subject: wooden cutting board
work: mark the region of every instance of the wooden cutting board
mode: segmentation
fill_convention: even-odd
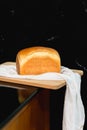
[[[60,88],[66,85],[66,84],[65,80],[39,80],[25,79],[10,78],[4,76],[0,76],[0,86],[10,87],[13,88],[17,88],[21,89],[26,88],[27,89],[32,86],[34,87],[41,88],[50,89],[55,90]],[[82,70],[72,69],[75,73],[76,72],[82,76],[83,75],[83,71]],[[13,64],[15,65],[15,62],[6,62],[2,64],[10,65]]]

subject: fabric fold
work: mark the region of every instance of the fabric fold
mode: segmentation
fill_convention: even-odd
[[[83,104],[81,97],[81,76],[78,74],[71,71],[70,69],[63,67],[62,69],[63,73],[62,76],[64,80],[65,78],[66,84],[66,89],[64,103],[63,119],[63,128],[61,129],[66,130],[83,130],[84,126],[85,118],[85,112]]]

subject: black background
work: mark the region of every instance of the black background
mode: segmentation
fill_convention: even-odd
[[[33,46],[40,45],[45,46],[52,47],[58,50],[60,54],[62,63],[62,65],[72,68],[82,69],[84,71],[84,75],[82,78],[82,83],[81,92],[84,105],[86,114],[87,116],[87,87],[86,89],[87,80],[86,82],[87,76],[87,72],[86,68],[87,64],[86,59],[86,54],[87,46],[86,48],[87,38],[87,4],[85,0],[77,2],[76,1],[64,2],[63,0],[55,1],[38,1],[40,0],[34,1],[35,0],[30,1],[24,0],[26,1],[18,1],[12,0],[4,1],[6,0],[1,0],[0,3],[0,63],[2,63],[6,61],[15,61],[16,55],[19,50],[23,48]],[[58,109],[59,113],[62,113],[63,101],[63,97],[60,96],[65,94],[64,93],[65,89],[64,89],[57,91],[52,91],[52,95],[51,104],[53,106],[52,109]],[[52,115],[55,119],[51,121],[51,128],[55,130],[56,129],[61,129],[62,114],[57,115],[59,114],[52,113]],[[55,104],[53,104],[54,100],[56,103],[56,98],[59,98],[59,104],[61,99],[61,107],[59,108],[59,106]],[[85,130],[87,129],[86,122],[87,124],[87,118],[86,121],[84,129]],[[58,115],[60,117],[60,121],[58,117]],[[53,127],[56,126],[56,128]]]

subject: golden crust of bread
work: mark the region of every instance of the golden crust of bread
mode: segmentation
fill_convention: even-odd
[[[59,53],[55,49],[48,47],[38,46],[34,46],[36,47],[31,47],[20,50],[17,54],[16,59],[16,66],[18,74],[24,75],[35,74],[39,74],[47,72],[60,72],[61,62]]]

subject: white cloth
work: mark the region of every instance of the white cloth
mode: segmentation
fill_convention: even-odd
[[[2,65],[4,64],[0,65],[0,76],[4,76],[14,78],[21,78],[30,79],[47,80],[65,80],[66,82],[66,89],[64,103],[63,120],[62,126],[62,130],[83,130],[85,119],[85,112],[81,97],[80,91],[81,85],[81,76],[77,73],[72,72],[71,69],[68,68],[63,66],[61,68],[61,73],[54,73],[56,72],[51,73],[51,72],[38,75],[25,75],[21,76],[17,74],[16,70],[16,66],[12,65]]]
[[[83,130],[84,126],[85,118],[85,112],[83,104],[81,97],[80,91],[81,85],[81,76],[78,74],[73,72],[69,69],[67,68],[63,68],[63,74],[61,75],[66,82],[66,86],[65,99],[64,105],[63,118],[63,130]]]

